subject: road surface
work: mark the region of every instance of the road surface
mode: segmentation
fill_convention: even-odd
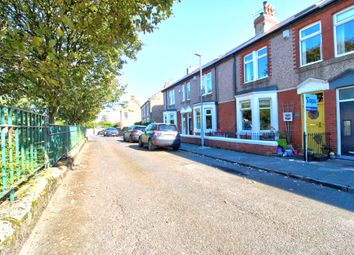
[[[228,254],[354,254],[354,195],[347,193],[299,181],[198,156],[181,151],[159,150],[152,152],[140,148],[135,144],[124,143],[118,138],[91,137],[83,152],[80,164],[69,172],[62,185],[58,189],[23,248],[20,254]]]

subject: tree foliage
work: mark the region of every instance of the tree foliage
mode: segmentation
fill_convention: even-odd
[[[103,0],[1,0],[0,6],[0,95],[4,100],[15,101],[25,98],[38,107],[47,109],[52,123],[57,115],[69,123],[81,123],[86,122],[94,118],[104,105],[117,101],[124,90],[124,86],[118,83],[116,78],[127,58],[135,58],[137,51],[141,49],[141,43],[138,37],[139,33],[152,32],[157,24],[171,15],[171,10],[174,0],[119,0],[113,1]]]

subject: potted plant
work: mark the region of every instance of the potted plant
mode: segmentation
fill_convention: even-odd
[[[330,159],[332,159],[332,160],[336,158],[336,156],[334,152],[332,151],[330,151],[329,154]]]
[[[326,144],[325,143],[322,147],[322,153],[327,156],[328,156],[328,155],[330,151],[330,147]]]
[[[314,153],[313,149],[309,148],[307,150],[307,160],[309,161],[313,161],[314,159]]]

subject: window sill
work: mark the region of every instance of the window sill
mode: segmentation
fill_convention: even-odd
[[[247,86],[256,85],[262,83],[267,82],[271,79],[270,78],[269,76],[256,80],[242,83],[244,84],[242,85],[249,87]]]
[[[340,55],[335,55],[335,58],[339,58],[344,57],[349,55],[353,55],[354,53],[354,51],[350,52],[344,53]]]
[[[300,66],[299,68],[305,68],[309,66],[315,65],[320,63],[324,61],[323,60],[322,58],[321,60],[313,62],[306,64]]]

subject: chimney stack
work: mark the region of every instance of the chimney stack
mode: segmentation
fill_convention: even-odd
[[[267,1],[264,1],[263,4],[263,10],[255,20],[254,22],[255,34],[258,35],[262,33],[265,33],[271,29],[271,28],[279,23],[276,17],[275,16],[275,10],[273,6],[267,3]]]

